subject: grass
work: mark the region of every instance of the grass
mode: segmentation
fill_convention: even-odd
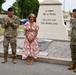
[[[20,25],[18,29],[19,30],[20,29],[24,29],[24,26],[22,25]]]
[[[68,36],[71,36],[71,30],[68,31]]]
[[[0,24],[0,26],[0,34],[1,36],[4,32],[4,31],[3,27],[2,29]]]

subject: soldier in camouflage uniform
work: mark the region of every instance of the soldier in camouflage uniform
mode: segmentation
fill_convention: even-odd
[[[1,27],[4,28],[4,39],[3,43],[4,49],[4,58],[2,62],[3,63],[7,62],[8,51],[9,43],[10,43],[12,51],[13,61],[12,61],[15,65],[16,63],[16,45],[17,47],[16,43],[17,29],[19,26],[19,18],[18,17],[14,15],[14,9],[12,8],[8,8],[8,16],[4,17],[3,20]]]
[[[71,19],[72,29],[71,36],[70,45],[71,51],[72,63],[68,68],[70,70],[74,69],[74,72],[76,72],[76,9],[73,9],[73,18]]]

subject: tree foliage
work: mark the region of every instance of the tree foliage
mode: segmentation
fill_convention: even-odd
[[[20,7],[18,7],[18,3],[16,2],[14,2],[13,6],[11,7],[13,7],[15,11],[15,15],[19,16],[20,18]]]
[[[20,13],[19,17],[20,16],[22,18],[27,18],[30,13],[34,13],[37,17],[38,10],[39,8],[39,4],[38,0],[15,0],[18,1],[13,4],[13,5],[17,11],[17,7],[16,9],[17,6],[16,6],[18,3],[18,13]],[[17,4],[16,5],[16,3],[17,3]]]
[[[2,4],[7,0],[0,0],[0,13],[2,9]]]

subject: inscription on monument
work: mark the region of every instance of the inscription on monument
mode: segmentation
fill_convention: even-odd
[[[52,16],[56,16],[56,12],[53,10],[45,10],[42,15],[45,17],[45,18],[42,19],[41,24],[44,25],[58,25],[58,24],[55,17],[53,19]],[[48,19],[46,19],[46,15],[47,17],[48,15]],[[50,16],[52,17],[49,17]]]

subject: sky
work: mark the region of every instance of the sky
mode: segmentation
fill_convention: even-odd
[[[65,11],[73,11],[71,10],[76,8],[76,0],[65,0]],[[2,6],[3,9],[6,10],[11,6],[12,6],[12,4],[17,0],[6,0],[6,1]],[[58,0],[63,4],[64,4],[64,0]],[[45,1],[43,0],[39,0],[39,2]],[[51,1],[52,0],[50,0],[50,1]],[[62,6],[62,8],[63,8],[63,7]]]

